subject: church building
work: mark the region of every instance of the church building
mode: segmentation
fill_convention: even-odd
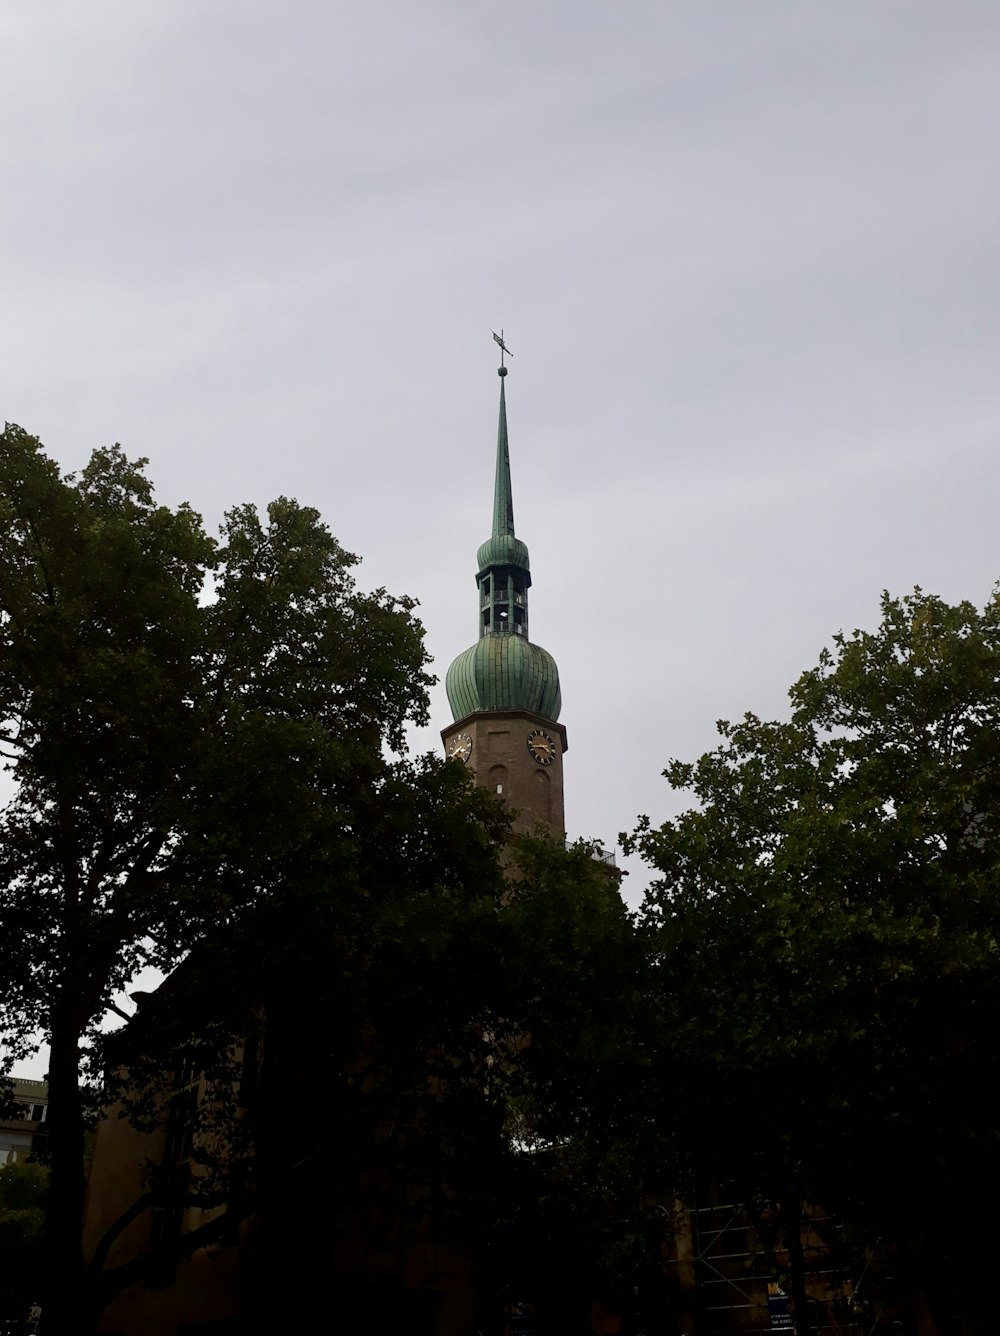
[[[564,837],[563,756],[567,749],[566,729],[558,722],[561,704],[558,670],[552,655],[529,638],[528,594],[532,581],[527,544],[515,536],[505,396],[506,365],[499,366],[500,398],[492,533],[477,553],[478,641],[455,659],[447,671],[446,690],[454,721],[441,732],[447,756],[470,766],[477,782],[502,798],[515,810],[514,830],[520,833],[540,829],[560,838]]]

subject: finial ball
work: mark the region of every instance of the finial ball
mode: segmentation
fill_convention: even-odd
[[[498,375],[501,377],[505,377],[509,369],[502,365],[498,370]]]

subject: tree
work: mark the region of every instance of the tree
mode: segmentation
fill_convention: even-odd
[[[91,1211],[87,1305],[98,1311],[123,1288],[148,1278],[157,1281],[193,1250],[241,1230],[247,1251],[260,1250],[268,1265],[245,1267],[256,1287],[249,1310],[264,1329],[288,1309],[290,1288],[301,1302],[327,1275],[327,1264],[310,1265],[310,1246],[329,1249],[328,1222],[349,1217],[359,1242],[375,1207],[403,1228],[431,1216],[442,1225],[440,1152],[474,1144],[484,1119],[468,1094],[482,1046],[472,1038],[483,1001],[467,978],[482,961],[474,935],[498,904],[502,882],[498,851],[509,817],[491,795],[472,786],[461,765],[425,758],[387,765],[378,782],[356,795],[351,827],[341,833],[333,859],[324,843],[298,862],[286,883],[218,933],[209,933],[123,1030],[107,1038],[106,1099],[120,1099],[135,1130],[167,1136],[140,1183],[139,1160],[149,1156],[148,1146],[136,1152],[136,1199],[117,1220]],[[176,1232],[152,1253],[111,1256],[123,1229],[146,1212],[177,1217]],[[189,1232],[181,1232],[180,1213],[193,1205],[211,1213]],[[465,985],[450,991],[435,985],[446,976]],[[447,1100],[433,1093],[443,1076],[448,1076]],[[101,1199],[100,1162],[92,1196]],[[290,1232],[290,1219],[309,1223]],[[290,1091],[301,1112],[290,1113]]]
[[[0,437],[0,748],[16,787],[0,818],[0,973],[5,987],[4,1039],[16,1047],[41,1028],[50,1042],[51,1180],[48,1247],[53,1269],[45,1318],[50,1330],[72,1329],[79,1289],[83,1146],[80,1078],[96,1028],[118,994],[147,963],[168,971],[203,939],[292,887],[349,865],[358,813],[374,800],[388,770],[383,748],[402,749],[404,724],[426,719],[427,658],[411,600],[358,592],[350,572],[357,560],[342,549],[311,509],[280,498],[262,519],[251,505],[231,510],[215,543],[187,504],[173,510],[155,503],[143,460],[130,462],[118,447],[97,451],[78,477],[63,476],[35,438],[10,425]]]
[[[645,1006],[649,988],[647,955],[614,878],[584,842],[566,851],[548,840],[525,840],[519,845],[516,880],[500,916],[497,1015],[510,1018],[507,1050],[496,1080],[506,1126],[506,1157],[493,1189],[486,1250],[494,1274],[505,1277],[514,1299],[531,1299],[544,1329],[589,1331],[593,1300],[624,1314],[632,1308],[634,1287],[664,1239],[664,1204],[672,1201],[654,1146],[644,1144],[640,1112],[648,1105]]]
[[[244,1221],[244,1263],[253,1291],[248,1311],[264,1331],[289,1314],[290,1293],[301,1315],[320,1303],[330,1284],[330,1257],[347,1252],[383,1260],[406,1254],[415,1270],[438,1250],[477,1277],[483,1326],[496,1319],[505,1285],[519,1279],[522,1295],[579,1303],[606,1282],[594,1273],[623,1208],[634,1214],[640,1189],[609,1215],[608,1206],[625,1175],[615,1174],[610,1188],[594,1171],[612,1160],[601,1125],[621,1091],[605,1058],[627,1047],[627,1011],[636,987],[634,940],[616,886],[584,846],[568,851],[549,840],[520,840],[509,851],[518,868],[510,882],[496,854],[510,817],[489,792],[471,786],[462,765],[426,761],[386,776],[384,802],[369,807],[357,821],[358,855],[333,884],[314,880],[246,915],[221,950],[202,946],[111,1043],[125,1071],[126,1101],[132,1124],[151,1132],[173,1102],[187,1123],[185,1162],[173,1167],[166,1153],[135,1205],[140,1212],[174,1205],[226,1206],[226,1215],[173,1240],[175,1261]],[[94,1253],[93,1293],[98,1306],[160,1264],[149,1252],[104,1266],[120,1227],[117,1221]],[[175,1096],[163,1072],[206,1073],[201,1101],[192,1105],[186,1076]],[[342,1294],[368,1295],[363,1271],[340,1276]],[[241,1047],[257,1056],[248,1090],[245,1065],[228,1057]],[[289,1091],[303,1110],[290,1122]],[[544,1272],[537,1269],[539,1251],[551,1260]],[[387,1301],[394,1282],[382,1278]]]
[[[840,1213],[864,1241],[893,1247],[899,1268],[907,1253],[934,1257],[933,1275],[958,1278],[965,1333],[986,1331],[986,1285],[1000,1242],[993,1202],[1000,1172],[1000,1062],[995,1039],[1000,1020],[1000,828],[1000,603],[947,605],[919,590],[901,600],[884,596],[879,630],[840,636],[792,689],[789,721],[720,723],[721,745],[693,764],[673,761],[664,774],[673,788],[692,791],[699,806],[656,828],[645,818],[630,840],[658,872],[642,915],[658,975],[653,1016],[661,1091],[656,1112],[690,1183],[700,1176],[731,1180],[746,1201],[775,1199],[790,1215],[788,1234],[797,1233],[797,1203],[806,1198]]]

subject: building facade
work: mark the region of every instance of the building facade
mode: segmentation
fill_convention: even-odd
[[[13,1163],[26,1158],[32,1151],[36,1138],[43,1139],[48,1110],[48,1082],[13,1076],[11,1084],[12,1117],[0,1119],[0,1166]]]

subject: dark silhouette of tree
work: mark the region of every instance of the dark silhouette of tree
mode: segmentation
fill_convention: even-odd
[[[313,510],[280,498],[262,519],[251,505],[229,512],[218,543],[206,535],[194,510],[157,505],[142,461],[130,462],[118,447],[97,451],[78,477],[63,476],[35,438],[10,425],[0,437],[0,748],[14,782],[13,796],[0,815],[0,976],[4,981],[3,1038],[14,1050],[39,1028],[50,1042],[50,1188],[47,1246],[53,1272],[43,1321],[51,1331],[71,1330],[79,1301],[84,1116],[79,1085],[89,1046],[114,997],[148,963],[169,971],[201,942],[326,868],[350,866],[353,831],[390,771],[384,749],[402,749],[405,723],[426,720],[426,654],[411,600],[358,592],[351,571],[357,560],[340,547]]]
[[[989,1279],[999,1240],[993,1201],[1000,1174],[1000,1062],[996,1042],[1000,1016],[1000,604],[951,606],[918,590],[902,600],[884,596],[879,630],[843,635],[791,689],[791,719],[771,724],[752,717],[719,725],[722,744],[693,764],[673,761],[664,774],[673,788],[691,791],[698,806],[657,828],[645,819],[630,840],[657,871],[642,916],[658,981],[651,994],[650,1039],[660,1080],[654,1114],[691,1181],[711,1177],[728,1182],[745,1202],[775,1201],[794,1214],[801,1200],[821,1202],[844,1219],[860,1243],[891,1248],[900,1274],[909,1258],[933,1259],[923,1273],[954,1280],[968,1334],[987,1330]],[[802,1324],[804,1292],[794,1294]]]

